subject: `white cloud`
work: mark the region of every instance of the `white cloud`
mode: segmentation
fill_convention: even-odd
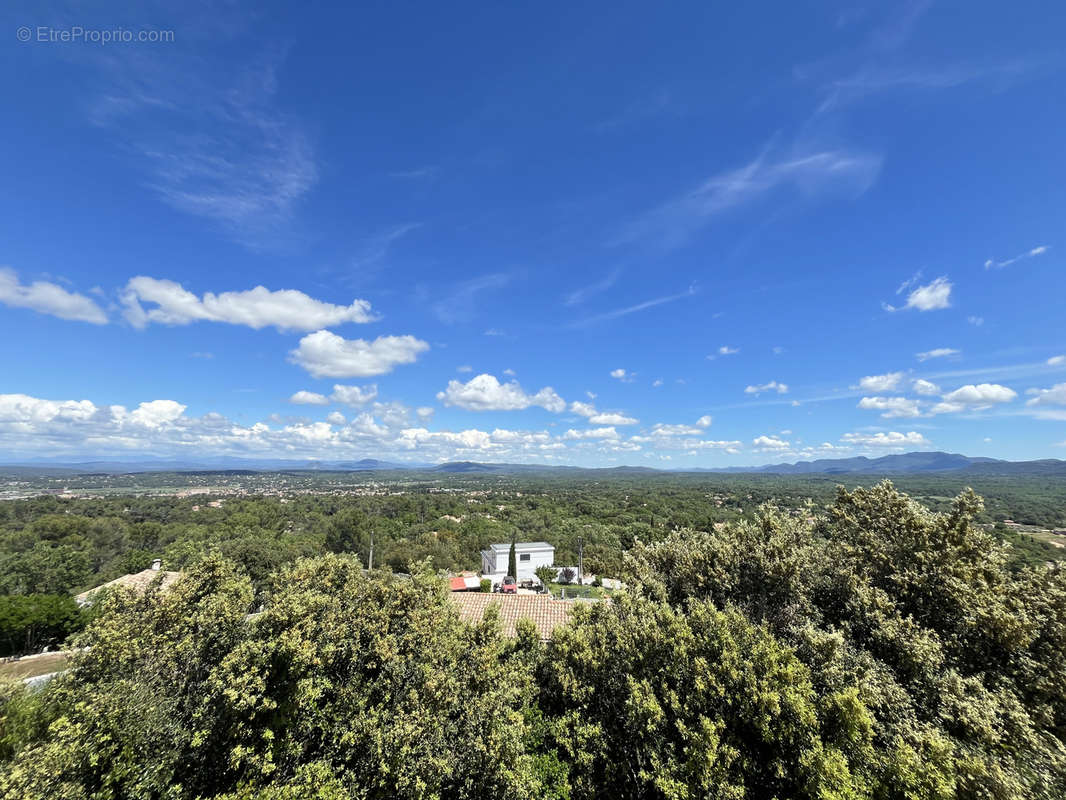
[[[886,419],[906,417],[917,417],[921,414],[917,402],[911,399],[903,397],[863,397],[857,406],[862,409],[882,411],[881,416]]]
[[[669,437],[686,436],[698,436],[703,434],[703,429],[697,426],[682,424],[676,424],[656,423],[651,430],[652,436],[665,436]]]
[[[791,448],[791,443],[774,436],[763,435],[753,439],[753,445],[757,448],[763,450],[787,450]]]
[[[588,418],[590,424],[601,425],[632,425],[640,423],[638,419],[616,412],[598,412]]]
[[[624,383],[632,382],[635,378],[635,374],[627,372],[628,371],[622,368],[611,370],[610,376]]]
[[[940,358],[957,355],[962,351],[951,348],[937,348],[928,351],[917,353],[916,358],[921,362],[931,359]]]
[[[570,410],[575,413],[585,417],[590,417],[597,413],[595,406],[591,403],[586,403],[582,401],[575,401],[570,404]]]
[[[982,326],[984,323],[984,318],[976,315],[972,315],[967,317],[967,321],[971,324],[978,327]]]
[[[662,379],[661,378],[653,381],[652,386],[658,388],[656,387],[661,387],[664,383]]]
[[[918,395],[929,396],[936,395],[941,393],[940,387],[934,383],[924,379],[917,379],[913,381],[912,388]]]
[[[936,404],[929,412],[933,414],[948,413],[957,413],[968,410],[983,410],[993,405],[1010,402],[1017,397],[1017,393],[1010,388],[997,384],[984,383],[975,385],[971,384],[963,386],[942,396],[943,402]]]
[[[860,433],[849,433],[842,436],[840,440],[852,445],[881,448],[928,447],[932,444],[921,434],[914,431],[903,433],[893,431],[891,432],[879,432],[874,434]]]
[[[0,394],[0,422],[19,423],[38,423],[56,420],[68,420],[83,421],[92,418],[97,412],[97,407],[90,401],[55,401],[45,400],[22,394]]]
[[[129,414],[129,419],[134,423],[149,428],[155,428],[173,422],[182,416],[187,406],[172,400],[156,400],[147,402],[142,402],[134,411]]]
[[[867,376],[860,379],[859,385],[862,390],[877,393],[881,393],[895,391],[903,377],[902,371],[880,375]]]
[[[1006,267],[1020,260],[1026,259],[1038,256],[1048,252],[1049,246],[1037,246],[1023,253],[1010,258],[999,261],[989,259],[983,264],[986,270]]]
[[[788,393],[788,388],[787,384],[777,382],[775,379],[765,384],[759,385],[750,385],[745,388],[745,393],[758,395],[764,392],[774,391],[780,394]]]
[[[1066,405],[1066,382],[1053,385],[1050,389],[1028,389],[1027,395],[1035,395],[1025,404],[1028,406],[1051,405]]]
[[[609,426],[592,429],[588,429],[579,431],[574,429],[568,429],[562,438],[569,440],[587,440],[618,439],[619,435],[614,427]]]
[[[328,377],[340,378],[353,377],[367,377],[389,373],[397,365],[413,363],[419,355],[429,349],[429,344],[410,335],[398,336],[383,336],[369,342],[363,339],[349,340],[326,330],[320,330],[302,337],[296,350],[290,351],[289,360],[302,367],[315,378]]]
[[[502,375],[503,374],[510,377],[514,377],[516,374],[515,369],[507,368],[502,371]]]
[[[1066,355],[1057,355],[1059,356],[1054,356],[1048,359],[1046,363],[1050,366],[1058,366],[1066,363]]]
[[[553,412],[565,411],[566,403],[551,387],[545,387],[534,394],[527,394],[516,380],[501,384],[495,376],[482,374],[473,378],[465,384],[456,380],[450,381],[446,389],[436,395],[446,406],[454,406],[475,411],[508,410],[519,410],[537,406]]]
[[[591,424],[604,425],[630,425],[637,424],[639,420],[617,412],[599,412],[593,404],[579,401],[575,401],[570,404],[571,411],[587,418]]]
[[[363,406],[372,401],[378,396],[378,388],[376,384],[371,384],[364,387],[335,384],[329,399],[335,402],[355,407]]]
[[[740,441],[712,441],[693,436],[668,436],[661,432],[648,436],[622,437],[615,426],[575,428],[555,436],[547,431],[493,430],[430,431],[426,426],[434,411],[428,407],[413,409],[397,402],[371,402],[351,420],[335,410],[322,421],[291,420],[274,414],[267,420],[244,426],[212,411],[200,417],[185,416],[186,405],[173,400],[157,400],[141,403],[131,411],[122,405],[98,406],[91,401],[51,401],[24,395],[0,395],[0,452],[27,458],[46,445],[51,453],[71,456],[144,455],[190,458],[224,454],[242,457],[325,458],[350,458],[371,455],[402,460],[416,453],[420,461],[440,461],[466,458],[555,463],[571,454],[600,454],[609,458],[641,451],[646,441],[657,449],[695,454],[712,450],[735,454],[743,447]]]
[[[330,401],[327,397],[321,394],[305,390],[300,390],[289,397],[289,402],[295,404],[320,405],[328,405]]]
[[[11,307],[24,308],[63,319],[87,322],[100,325],[108,324],[108,318],[104,311],[89,297],[68,290],[54,283],[43,281],[36,281],[28,285],[20,284],[16,272],[9,268],[0,268],[0,303]]]
[[[950,295],[954,284],[946,277],[940,277],[930,283],[912,290],[908,296],[905,304],[901,307],[897,307],[884,303],[882,308],[891,312],[909,309],[915,309],[919,311],[927,311],[943,309],[950,307]]]
[[[1008,402],[1016,398],[1017,394],[1014,390],[1001,385],[984,383],[976,385],[967,385],[959,388],[943,396],[944,400],[948,402],[958,402],[970,405],[985,405]]]
[[[462,365],[458,367],[457,366],[456,371],[460,373],[469,373],[473,372],[473,367],[469,365]]]
[[[709,415],[702,415],[696,422],[696,426],[703,428],[709,427],[713,423],[713,418]]]
[[[174,281],[138,276],[130,280],[120,296],[125,309],[124,315],[133,327],[142,328],[153,322],[170,325],[183,325],[198,321],[212,321],[246,326],[256,329],[273,326],[281,330],[307,331],[347,322],[366,323],[377,319],[370,311],[370,304],[364,300],[354,300],[350,306],[336,305],[317,300],[297,290],[271,291],[260,285],[250,290],[217,294],[209,292],[199,297]],[[146,310],[142,304],[155,305]]]
[[[417,450],[420,461],[492,456],[497,459],[542,461],[568,449],[567,441],[543,431],[428,431],[423,425],[432,415],[431,408],[410,409],[399,403],[376,403],[349,422],[338,412],[331,413],[324,422],[258,422],[245,427],[213,412],[198,418],[184,416],[185,405],[172,400],[159,400],[142,403],[131,412],[121,405],[97,406],[90,401],[51,401],[24,395],[0,395],[0,451],[24,457],[38,453],[44,445],[54,454],[81,456],[154,454],[187,458],[213,454],[230,454],[243,457],[330,458],[362,457],[369,453],[402,458]],[[621,441],[609,428],[582,432],[574,447],[627,451],[640,448]]]

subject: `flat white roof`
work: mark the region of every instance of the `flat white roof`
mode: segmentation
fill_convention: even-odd
[[[553,546],[546,542],[541,541],[539,542],[516,542],[515,545],[516,550],[527,549],[550,549],[554,550]],[[497,552],[504,551],[509,551],[510,547],[510,543],[490,544],[489,546],[490,549]]]

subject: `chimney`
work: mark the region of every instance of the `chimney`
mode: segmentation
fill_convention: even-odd
[[[154,559],[151,565],[151,570],[155,571],[159,571],[161,568],[161,559]]]

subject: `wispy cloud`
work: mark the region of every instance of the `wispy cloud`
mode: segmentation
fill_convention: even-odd
[[[565,295],[563,299],[564,305],[569,306],[577,305],[583,303],[591,297],[601,293],[611,288],[617,281],[621,273],[621,269],[615,269],[599,281],[572,291]]]
[[[680,246],[717,216],[735,208],[749,204],[775,191],[787,189],[809,198],[835,192],[855,197],[866,191],[877,178],[883,160],[879,155],[842,149],[810,150],[774,156],[769,146],[755,159],[744,166],[715,175],[681,196],[643,215],[625,227],[612,243],[619,244],[648,239],[668,248]]]
[[[431,165],[421,167],[407,170],[402,170],[391,172],[390,176],[395,178],[411,180],[419,180],[431,178],[437,175],[439,171],[439,167]]]
[[[952,348],[936,348],[931,350],[922,352],[915,354],[918,361],[923,362],[932,359],[959,355],[962,351]]]
[[[231,237],[252,249],[270,248],[283,240],[299,204],[317,181],[318,171],[312,142],[297,118],[282,111],[277,104],[277,73],[285,59],[282,50],[269,51],[252,61],[237,62],[232,53],[244,52],[235,47],[182,49],[180,42],[162,54],[143,48],[116,50],[85,63],[98,77],[96,94],[89,110],[89,122],[112,134],[116,142],[146,174],[145,182],[165,203],[185,213],[207,219]],[[227,30],[217,34],[231,38],[235,31]]]
[[[371,270],[375,268],[384,260],[393,244],[415,230],[421,227],[421,223],[410,222],[394,225],[380,231],[367,239],[352,260],[352,266],[359,270]]]
[[[823,88],[825,96],[817,111],[825,112],[859,101],[869,96],[883,92],[912,90],[923,91],[945,90],[976,82],[991,82],[1002,85],[1017,79],[1028,71],[1032,64],[1024,61],[1013,61],[997,64],[985,64],[965,63],[937,66],[916,66],[892,67],[868,65],[846,77],[830,81]]]
[[[697,291],[696,286],[690,286],[688,290],[680,293],[651,299],[637,304],[617,309],[588,317],[570,324],[569,327],[584,327],[615,319],[695,295]]]
[[[508,285],[512,279],[508,273],[493,273],[460,283],[445,297],[433,303],[431,307],[434,314],[440,321],[450,324],[468,320],[473,316],[477,296],[483,292],[501,289]]]
[[[873,95],[896,91],[941,91],[975,83],[984,83],[1000,89],[1014,82],[1038,65],[1033,58],[996,61],[988,59],[949,63],[921,63],[908,56],[905,48],[922,18],[932,4],[932,0],[915,0],[884,6],[882,10],[871,7],[846,10],[838,19],[838,27],[870,20],[869,32],[864,41],[853,49],[831,55],[812,64],[798,66],[794,71],[798,79],[816,84],[822,99],[816,111],[816,116],[838,111]]]
[[[667,115],[680,117],[684,115],[684,107],[678,103],[677,99],[669,89],[661,88],[647,95],[640,97],[612,116],[597,124],[597,129],[603,132],[613,131],[627,127],[642,121]]]
[[[986,270],[1002,268],[1013,264],[1019,261],[1031,258],[1045,254],[1050,249],[1048,246],[1040,245],[1013,257],[998,261],[993,259],[989,259],[985,261],[984,266]]]

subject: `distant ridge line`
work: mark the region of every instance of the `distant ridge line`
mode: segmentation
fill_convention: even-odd
[[[853,475],[927,474],[960,473],[967,475],[1031,475],[1066,476],[1066,461],[1057,459],[1011,461],[934,451],[919,451],[871,458],[865,456],[772,464],[749,467],[700,468],[665,470],[642,466],[592,467],[459,461],[437,464],[391,462],[371,458],[333,461],[310,459],[297,460],[269,459],[211,458],[200,461],[154,460],[127,461],[98,459],[81,461],[35,460],[0,464],[0,473],[11,475],[121,474],[155,472],[222,473],[234,474],[287,471],[368,472],[396,471],[459,474],[582,473],[626,475],[659,475],[703,473],[710,474]]]

